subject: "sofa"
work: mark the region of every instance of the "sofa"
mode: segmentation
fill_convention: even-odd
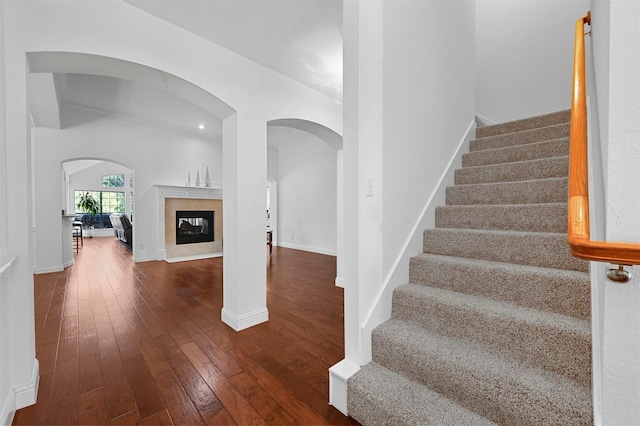
[[[112,213],[110,216],[110,220],[114,231],[114,235],[129,246],[132,246],[132,225],[129,218],[126,214],[118,213]]]

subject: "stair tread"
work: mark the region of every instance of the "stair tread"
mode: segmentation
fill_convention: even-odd
[[[462,166],[465,167],[495,164],[502,164],[565,156],[569,155],[569,137],[563,137],[546,141],[538,141],[530,143],[481,150],[471,151],[462,155]]]
[[[484,137],[496,135],[498,134],[509,133],[541,127],[545,127],[552,124],[565,123],[570,121],[571,114],[571,110],[563,110],[547,114],[504,122],[480,127],[475,130],[478,137]]]
[[[561,123],[552,125],[525,130],[516,132],[506,133],[490,136],[478,138],[471,140],[469,146],[469,151],[472,152],[486,149],[520,145],[535,142],[546,141],[559,138],[568,137],[570,132],[570,123]]]
[[[557,233],[471,229],[437,228],[424,230],[423,247],[423,252],[498,261],[507,261],[511,263],[587,271],[589,262],[571,257],[565,234]]]
[[[540,204],[562,202],[566,202],[568,186],[568,177],[552,177],[550,178],[522,180],[518,181],[482,182],[476,183],[460,184],[446,188],[446,205],[494,205],[517,204]]]
[[[518,305],[514,303],[494,300],[489,298],[470,295],[450,290],[433,287],[418,283],[409,283],[397,288],[396,291],[401,292],[409,291],[418,297],[427,297],[433,299],[437,299],[440,303],[448,305],[458,305],[470,310],[487,313],[496,316],[501,316],[510,320],[528,323],[540,324],[548,327],[566,330],[586,336],[590,336],[590,322],[587,320]]]
[[[405,321],[392,319],[377,327],[373,332],[374,361],[424,384],[431,389],[448,397],[455,397],[458,403],[499,423],[528,423],[528,417],[542,423],[548,422],[555,424],[562,418],[564,424],[575,422],[582,424],[591,424],[591,393],[589,388],[561,375],[538,368],[523,365],[506,356],[501,356],[486,350],[480,345],[460,339],[444,336]],[[379,348],[392,348],[382,352]]]
[[[512,303],[419,284],[407,284],[394,289],[392,318],[412,323],[439,334],[480,344],[489,352],[501,354],[508,354],[512,359],[527,365],[541,368],[561,374],[586,386],[591,384],[590,324],[588,320],[522,306]],[[553,351],[549,351],[549,347],[554,347]]]
[[[351,396],[348,409],[350,416],[364,424],[389,425],[464,425],[495,425],[495,423],[470,411],[451,400],[398,373],[392,371],[373,361],[364,366],[349,381]],[[366,397],[372,404],[370,408],[360,411],[360,407],[353,403],[355,391],[356,397],[361,397],[360,392],[366,393]]]
[[[458,262],[467,263],[474,267],[497,268],[505,270],[512,268],[520,272],[547,275],[559,275],[564,279],[581,279],[589,282],[589,274],[588,272],[529,265],[516,264],[505,262],[477,259],[430,253],[419,253],[413,258],[431,258],[458,263]]]
[[[436,217],[435,223],[437,228],[482,229],[524,231],[549,232],[566,232],[567,222],[567,208],[566,203],[539,203],[521,204],[476,204],[468,205],[452,204],[436,207],[435,213]]]
[[[475,166],[467,166],[454,170],[455,182],[456,185],[480,183],[511,182],[567,177],[569,160],[569,156],[557,156],[531,160]]]

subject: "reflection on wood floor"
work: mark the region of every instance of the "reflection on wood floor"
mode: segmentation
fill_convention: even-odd
[[[75,258],[75,264],[62,272],[36,275],[34,288],[37,355],[41,375],[37,404],[17,411],[13,424],[294,424],[357,424],[328,405],[328,368],[343,358],[343,291],[335,286],[335,257],[276,247],[267,262],[269,322],[237,333],[221,322],[222,294],[222,258],[176,263],[157,262],[133,263],[130,252],[114,237],[87,239]]]

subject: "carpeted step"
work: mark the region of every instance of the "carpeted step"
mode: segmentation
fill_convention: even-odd
[[[446,188],[446,205],[486,205],[509,204],[537,204],[566,202],[568,187],[568,178],[555,178],[524,181],[457,185]]]
[[[479,345],[451,337],[445,337],[408,322],[392,319],[374,329],[372,339],[373,360],[389,369],[422,383],[430,389],[499,424],[528,425],[555,424],[592,425],[591,393],[589,388],[563,376],[536,368],[524,366],[507,357],[497,355],[483,349]]]
[[[567,234],[555,233],[541,233],[502,231],[476,230],[442,228],[424,230],[423,247],[423,252],[435,254],[518,264],[579,271],[588,272],[588,262],[571,256],[567,242]]]
[[[517,132],[541,127],[545,127],[557,124],[570,122],[571,116],[571,110],[561,111],[534,117],[481,127],[476,130],[476,137],[481,138],[500,134]]]
[[[567,231],[567,207],[566,203],[525,204],[505,205],[452,205],[436,207],[435,216],[435,224],[437,228],[453,228],[476,229],[521,231],[536,232],[550,232],[561,233]]]
[[[564,156],[517,162],[477,166],[464,167],[454,171],[455,181],[455,185],[468,184],[521,181],[525,180],[542,179],[568,176],[568,156]]]
[[[561,123],[556,125],[517,132],[497,135],[471,140],[469,146],[469,151],[473,151],[511,146],[531,143],[569,137],[570,131],[570,123]]]
[[[569,155],[569,138],[561,138],[552,140],[521,145],[475,151],[463,154],[462,159],[462,167],[479,166],[493,164],[508,163],[520,161],[526,161],[547,158],[565,156]]]
[[[496,300],[514,303],[518,305],[557,313],[585,320],[590,319],[590,282],[588,273],[575,271],[531,266],[431,254],[421,254],[410,259],[409,280],[411,282]]]
[[[349,415],[363,425],[396,426],[404,425],[408,426],[421,425],[494,425],[496,424],[442,396],[430,390],[421,384],[413,381],[374,362],[370,362],[348,380],[348,409]]]
[[[565,376],[585,386],[591,386],[591,347],[590,324],[588,320],[582,320],[559,314],[519,306],[512,303],[502,302],[419,284],[406,284],[394,290],[392,318],[410,322],[442,335],[462,339],[482,345],[484,349],[500,355],[506,355],[523,364],[548,370]]]

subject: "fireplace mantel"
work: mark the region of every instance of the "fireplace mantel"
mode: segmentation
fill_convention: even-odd
[[[211,187],[207,188],[203,187],[183,186],[162,185],[156,185],[158,192],[158,198],[181,198],[204,199],[222,199],[222,187],[215,188]]]

